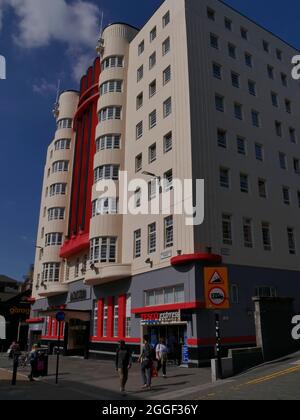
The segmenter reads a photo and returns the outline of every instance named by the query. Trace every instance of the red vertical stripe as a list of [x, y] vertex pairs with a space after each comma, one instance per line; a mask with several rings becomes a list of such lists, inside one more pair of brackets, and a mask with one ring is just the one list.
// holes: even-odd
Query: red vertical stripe
[[103, 299], [99, 299], [98, 304], [98, 316], [97, 333], [97, 337], [99, 338], [103, 337], [103, 315], [104, 301]]
[[109, 297], [107, 298], [108, 314], [108, 318], [107, 333], [107, 337], [112, 338], [113, 336], [113, 330], [114, 316], [113, 318], [114, 312], [114, 299], [113, 297]]
[[118, 297], [119, 314], [119, 318], [118, 322], [119, 330], [119, 338], [125, 338], [125, 328], [126, 310], [126, 295], [122, 295]]

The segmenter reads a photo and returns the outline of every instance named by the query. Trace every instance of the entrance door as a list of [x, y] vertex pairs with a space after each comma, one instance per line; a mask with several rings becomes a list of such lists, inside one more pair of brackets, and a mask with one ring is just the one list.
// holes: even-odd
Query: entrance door
[[67, 344], [67, 355], [86, 356], [86, 352], [88, 347], [89, 333], [89, 322], [85, 322], [77, 319], [70, 319], [67, 330], [68, 337]]

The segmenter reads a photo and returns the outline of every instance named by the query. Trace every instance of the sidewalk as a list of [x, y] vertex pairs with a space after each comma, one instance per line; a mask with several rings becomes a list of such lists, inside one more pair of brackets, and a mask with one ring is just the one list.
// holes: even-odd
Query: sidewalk
[[29, 382], [27, 377], [29, 370], [20, 369], [16, 387], [11, 387], [11, 380], [12, 372], [7, 371], [11, 368], [11, 361], [0, 357], [0, 400], [101, 400], [150, 400], [163, 398], [165, 395], [167, 399], [185, 399], [190, 392], [205, 388], [209, 389], [211, 385], [210, 369], [192, 369], [173, 367], [169, 367], [167, 380], [161, 377], [153, 379], [153, 388], [151, 392], [142, 392], [141, 387], [141, 377], [139, 365], [135, 363], [131, 370], [127, 388], [127, 396], [123, 397], [119, 392], [119, 381], [112, 361], [84, 360], [77, 358], [61, 358], [59, 384], [55, 386], [55, 369], [56, 357], [49, 357], [49, 376], [33, 383]]

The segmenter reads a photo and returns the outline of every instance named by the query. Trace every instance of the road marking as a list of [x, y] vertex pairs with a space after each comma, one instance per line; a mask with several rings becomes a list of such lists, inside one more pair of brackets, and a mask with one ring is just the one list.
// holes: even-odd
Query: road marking
[[300, 371], [300, 367], [299, 365], [296, 367], [290, 368], [282, 371], [276, 372], [272, 374], [259, 378], [253, 380], [246, 383], [245, 385], [254, 385], [269, 381], [295, 372]]

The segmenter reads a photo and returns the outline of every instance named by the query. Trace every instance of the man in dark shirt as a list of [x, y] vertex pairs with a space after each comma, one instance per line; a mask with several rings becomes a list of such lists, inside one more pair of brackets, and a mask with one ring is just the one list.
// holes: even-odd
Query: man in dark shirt
[[132, 361], [131, 354], [124, 341], [120, 341], [118, 351], [117, 349], [116, 356], [116, 370], [118, 371], [120, 379], [120, 389], [121, 393], [124, 393], [125, 391], [126, 384], [128, 380], [128, 372], [131, 367], [132, 363]]

